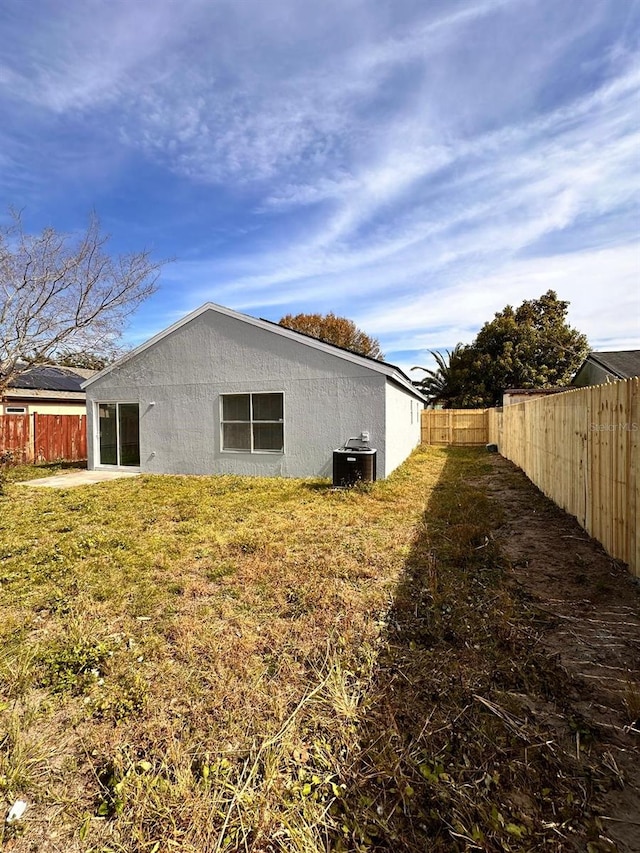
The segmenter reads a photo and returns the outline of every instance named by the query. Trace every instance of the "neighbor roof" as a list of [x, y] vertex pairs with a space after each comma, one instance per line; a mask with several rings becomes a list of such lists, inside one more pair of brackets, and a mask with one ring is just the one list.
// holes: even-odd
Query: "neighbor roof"
[[80, 368], [73, 368], [55, 365], [37, 365], [25, 369], [9, 382], [9, 389], [60, 392], [71, 392], [82, 393], [82, 383], [95, 372]]
[[82, 384], [83, 389], [155, 344], [206, 312], [212, 311], [298, 342], [315, 349], [322, 351], [383, 374], [390, 380], [408, 391], [420, 401], [425, 402], [425, 397], [415, 387], [411, 381], [401, 369], [394, 365], [364, 356], [263, 319], [256, 318], [213, 303], [208, 302], [144, 343], [117, 361], [96, 374]]
[[592, 362], [602, 368], [615, 377], [621, 379], [626, 379], [640, 376], [640, 350], [631, 350], [627, 351], [605, 351], [599, 352], [593, 351], [588, 354], [585, 361], [576, 374], [576, 378], [588, 362]]

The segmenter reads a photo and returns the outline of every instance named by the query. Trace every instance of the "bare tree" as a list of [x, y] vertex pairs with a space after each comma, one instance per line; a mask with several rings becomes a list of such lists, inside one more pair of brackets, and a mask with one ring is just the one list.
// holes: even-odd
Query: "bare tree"
[[157, 280], [165, 261], [153, 261], [148, 251], [112, 256], [107, 251], [109, 235], [102, 233], [97, 215], [91, 215], [86, 230], [78, 236], [61, 233], [50, 227], [35, 235], [25, 233], [20, 214], [12, 210], [8, 224], [0, 224], [0, 394], [24, 367], [49, 360], [64, 351], [89, 349], [94, 352], [111, 354], [133, 310], [157, 289]]

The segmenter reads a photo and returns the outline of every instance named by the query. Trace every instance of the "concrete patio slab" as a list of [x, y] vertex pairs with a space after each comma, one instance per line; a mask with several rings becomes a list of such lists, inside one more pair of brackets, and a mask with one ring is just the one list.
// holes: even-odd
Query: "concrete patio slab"
[[18, 482], [17, 485], [48, 488], [66, 488], [99, 483], [126, 477], [135, 477], [140, 475], [139, 472], [119, 471], [94, 471], [85, 470], [81, 471], [71, 472], [48, 477]]

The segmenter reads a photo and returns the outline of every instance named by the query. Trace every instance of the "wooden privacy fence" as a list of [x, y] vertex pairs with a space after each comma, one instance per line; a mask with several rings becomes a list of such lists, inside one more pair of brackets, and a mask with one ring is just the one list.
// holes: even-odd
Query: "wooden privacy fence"
[[86, 415], [44, 415], [35, 413], [31, 415], [0, 415], [0, 454], [10, 454], [13, 461], [23, 462], [83, 461], [87, 459]]
[[448, 410], [423, 410], [421, 424], [421, 439], [423, 444], [464, 446], [483, 445], [488, 442], [488, 425], [489, 409], [450, 409]]
[[10, 459], [17, 462], [29, 462], [33, 460], [33, 448], [31, 424], [31, 416], [25, 415], [0, 415], [0, 457]]
[[521, 468], [535, 485], [557, 504], [575, 517], [584, 529], [601, 543], [610, 555], [627, 563], [634, 574], [640, 577], [640, 536], [639, 525], [640, 501], [640, 378], [573, 390], [557, 395], [535, 399], [496, 410], [489, 417], [489, 441], [497, 444], [501, 454]]

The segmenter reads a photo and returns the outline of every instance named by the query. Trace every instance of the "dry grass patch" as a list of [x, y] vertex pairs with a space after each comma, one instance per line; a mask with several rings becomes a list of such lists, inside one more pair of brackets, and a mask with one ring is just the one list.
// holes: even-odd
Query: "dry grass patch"
[[147, 477], [67, 490], [33, 491], [9, 485], [2, 501], [0, 533], [1, 676], [0, 792], [7, 806], [19, 796], [31, 803], [22, 826], [3, 830], [15, 850], [43, 849], [132, 851], [170, 850], [323, 850], [341, 822], [332, 804], [345, 795], [341, 769], [346, 752], [357, 749], [357, 722], [371, 678], [394, 589], [400, 580], [414, 525], [444, 465], [444, 454], [419, 454], [389, 481], [346, 493], [329, 491], [322, 482], [239, 478]]
[[[10, 486], [0, 506], [0, 679], [0, 793], [7, 807], [20, 795], [31, 803], [24, 821], [0, 831], [12, 853], [35, 850], [99, 853], [237, 853], [350, 853], [448, 851], [613, 851], [593, 803], [620, 780], [597, 755], [597, 732], [587, 731], [574, 707], [574, 680], [540, 647], [539, 618], [509, 582], [509, 568], [493, 534], [502, 521], [483, 478], [492, 469], [480, 451], [421, 449], [385, 483], [337, 493], [318, 482], [240, 478], [143, 477], [65, 491], [34, 491]], [[583, 747], [574, 753], [578, 729]]]

